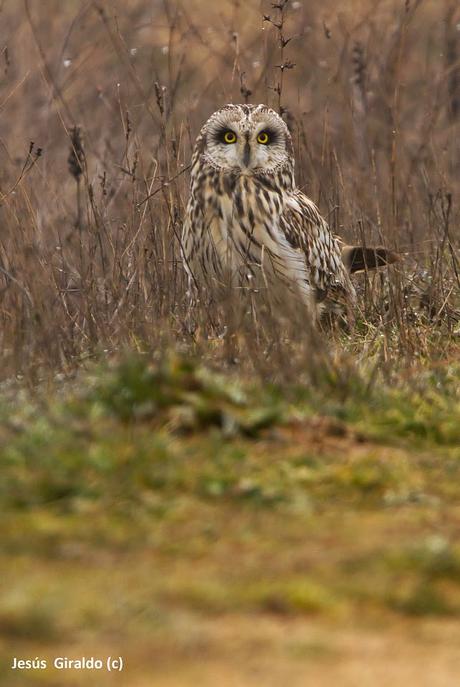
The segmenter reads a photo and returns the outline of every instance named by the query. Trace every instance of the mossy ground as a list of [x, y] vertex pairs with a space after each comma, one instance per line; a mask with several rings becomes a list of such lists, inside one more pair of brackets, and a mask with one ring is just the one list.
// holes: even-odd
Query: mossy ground
[[[0, 501], [2, 510], [0, 631], [2, 685], [65, 684], [188, 685], [201, 678], [201, 684], [302, 684], [306, 669], [321, 685], [337, 684], [333, 666], [342, 666], [342, 684], [390, 684], [378, 676], [390, 646], [405, 637], [391, 683], [402, 684], [406, 673], [419, 684], [432, 684], [424, 656], [429, 641], [433, 670], [443, 670], [444, 685], [456, 685], [452, 667], [456, 622], [460, 614], [460, 548], [457, 543], [460, 511], [460, 431], [459, 368], [452, 364], [417, 376], [417, 385], [379, 386], [341, 399], [332, 392], [299, 387], [281, 390], [267, 385], [245, 386], [179, 356], [153, 366], [145, 357], [130, 357], [109, 367], [101, 367], [33, 400], [22, 391], [14, 407], [2, 408]], [[128, 666], [121, 676], [45, 670], [18, 675], [9, 669], [11, 657], [123, 654]], [[358, 643], [375, 681], [357, 672]]]

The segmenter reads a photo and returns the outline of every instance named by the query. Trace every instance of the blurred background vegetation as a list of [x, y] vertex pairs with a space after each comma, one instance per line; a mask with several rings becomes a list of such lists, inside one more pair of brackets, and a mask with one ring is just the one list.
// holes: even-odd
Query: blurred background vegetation
[[[91, 685], [300, 685], [458, 685], [460, 557], [459, 536], [460, 403], [459, 332], [460, 12], [456, 0], [379, 0], [259, 2], [191, 0], [5, 0], [0, 3], [0, 161], [0, 441], [2, 532], [0, 542], [0, 673], [2, 684]], [[317, 202], [335, 232], [349, 240], [388, 245], [404, 258], [396, 267], [358, 278], [359, 304], [354, 331], [329, 331], [327, 348], [322, 336], [264, 311], [236, 312], [222, 303], [212, 312], [197, 306], [195, 328], [186, 327], [187, 303], [178, 243], [187, 196], [190, 153], [201, 124], [223, 103], [265, 102], [281, 112], [294, 136], [298, 184]], [[124, 655], [127, 670], [120, 675], [38, 672], [18, 675], [9, 669], [11, 657]]]
[[[192, 338], [184, 328], [184, 283], [177, 247], [188, 190], [187, 168], [195, 135], [210, 113], [227, 101], [266, 102], [282, 112], [294, 134], [298, 183], [316, 201], [336, 232], [349, 239], [386, 244], [406, 256], [403, 267], [364, 281], [360, 317], [366, 338], [396, 339], [396, 354], [425, 352], [430, 343], [444, 347], [458, 326], [458, 225], [459, 19], [457, 2], [422, 1], [349, 1], [338, 9], [335, 2], [307, 3], [175, 2], [35, 2], [3, 2], [1, 18], [3, 27], [1, 101], [2, 125], [0, 285], [2, 290], [1, 327], [2, 374], [39, 375], [45, 368], [68, 368], [96, 350], [116, 351], [124, 344], [157, 347], [168, 338], [195, 347], [222, 333], [221, 312], [212, 319], [202, 312], [202, 327]], [[273, 338], [273, 321], [264, 328], [247, 321], [249, 329], [257, 328], [261, 347], [252, 352], [256, 362]], [[305, 336], [294, 331], [289, 336], [301, 349]]]

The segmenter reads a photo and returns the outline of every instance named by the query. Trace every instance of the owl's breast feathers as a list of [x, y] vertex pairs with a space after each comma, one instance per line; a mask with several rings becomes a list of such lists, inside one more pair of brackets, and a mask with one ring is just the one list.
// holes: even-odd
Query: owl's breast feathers
[[340, 246], [312, 201], [299, 191], [294, 189], [292, 170], [281, 170], [273, 175], [263, 174], [247, 175], [220, 171], [202, 163], [194, 177], [183, 235], [182, 248], [186, 269], [195, 281], [218, 282], [231, 273], [240, 286], [248, 277], [255, 286], [260, 272], [265, 283], [275, 277], [288, 285], [311, 306], [312, 302], [353, 300], [355, 292], [341, 258]]

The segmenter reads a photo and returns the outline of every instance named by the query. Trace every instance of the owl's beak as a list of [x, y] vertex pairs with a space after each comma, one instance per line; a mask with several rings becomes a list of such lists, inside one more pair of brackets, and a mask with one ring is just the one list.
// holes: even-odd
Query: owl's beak
[[250, 149], [250, 145], [248, 141], [246, 140], [244, 147], [243, 154], [243, 162], [245, 166], [245, 167], [249, 167], [250, 157], [250, 153], [251, 153]]

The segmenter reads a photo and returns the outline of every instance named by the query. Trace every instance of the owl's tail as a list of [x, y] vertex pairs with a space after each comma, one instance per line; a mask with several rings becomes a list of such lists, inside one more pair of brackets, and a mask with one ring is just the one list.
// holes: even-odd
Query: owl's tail
[[374, 247], [354, 246], [346, 245], [342, 247], [342, 260], [349, 273], [352, 274], [361, 271], [365, 271], [382, 267], [392, 264], [401, 260], [401, 257], [396, 253], [386, 248], [380, 246]]

